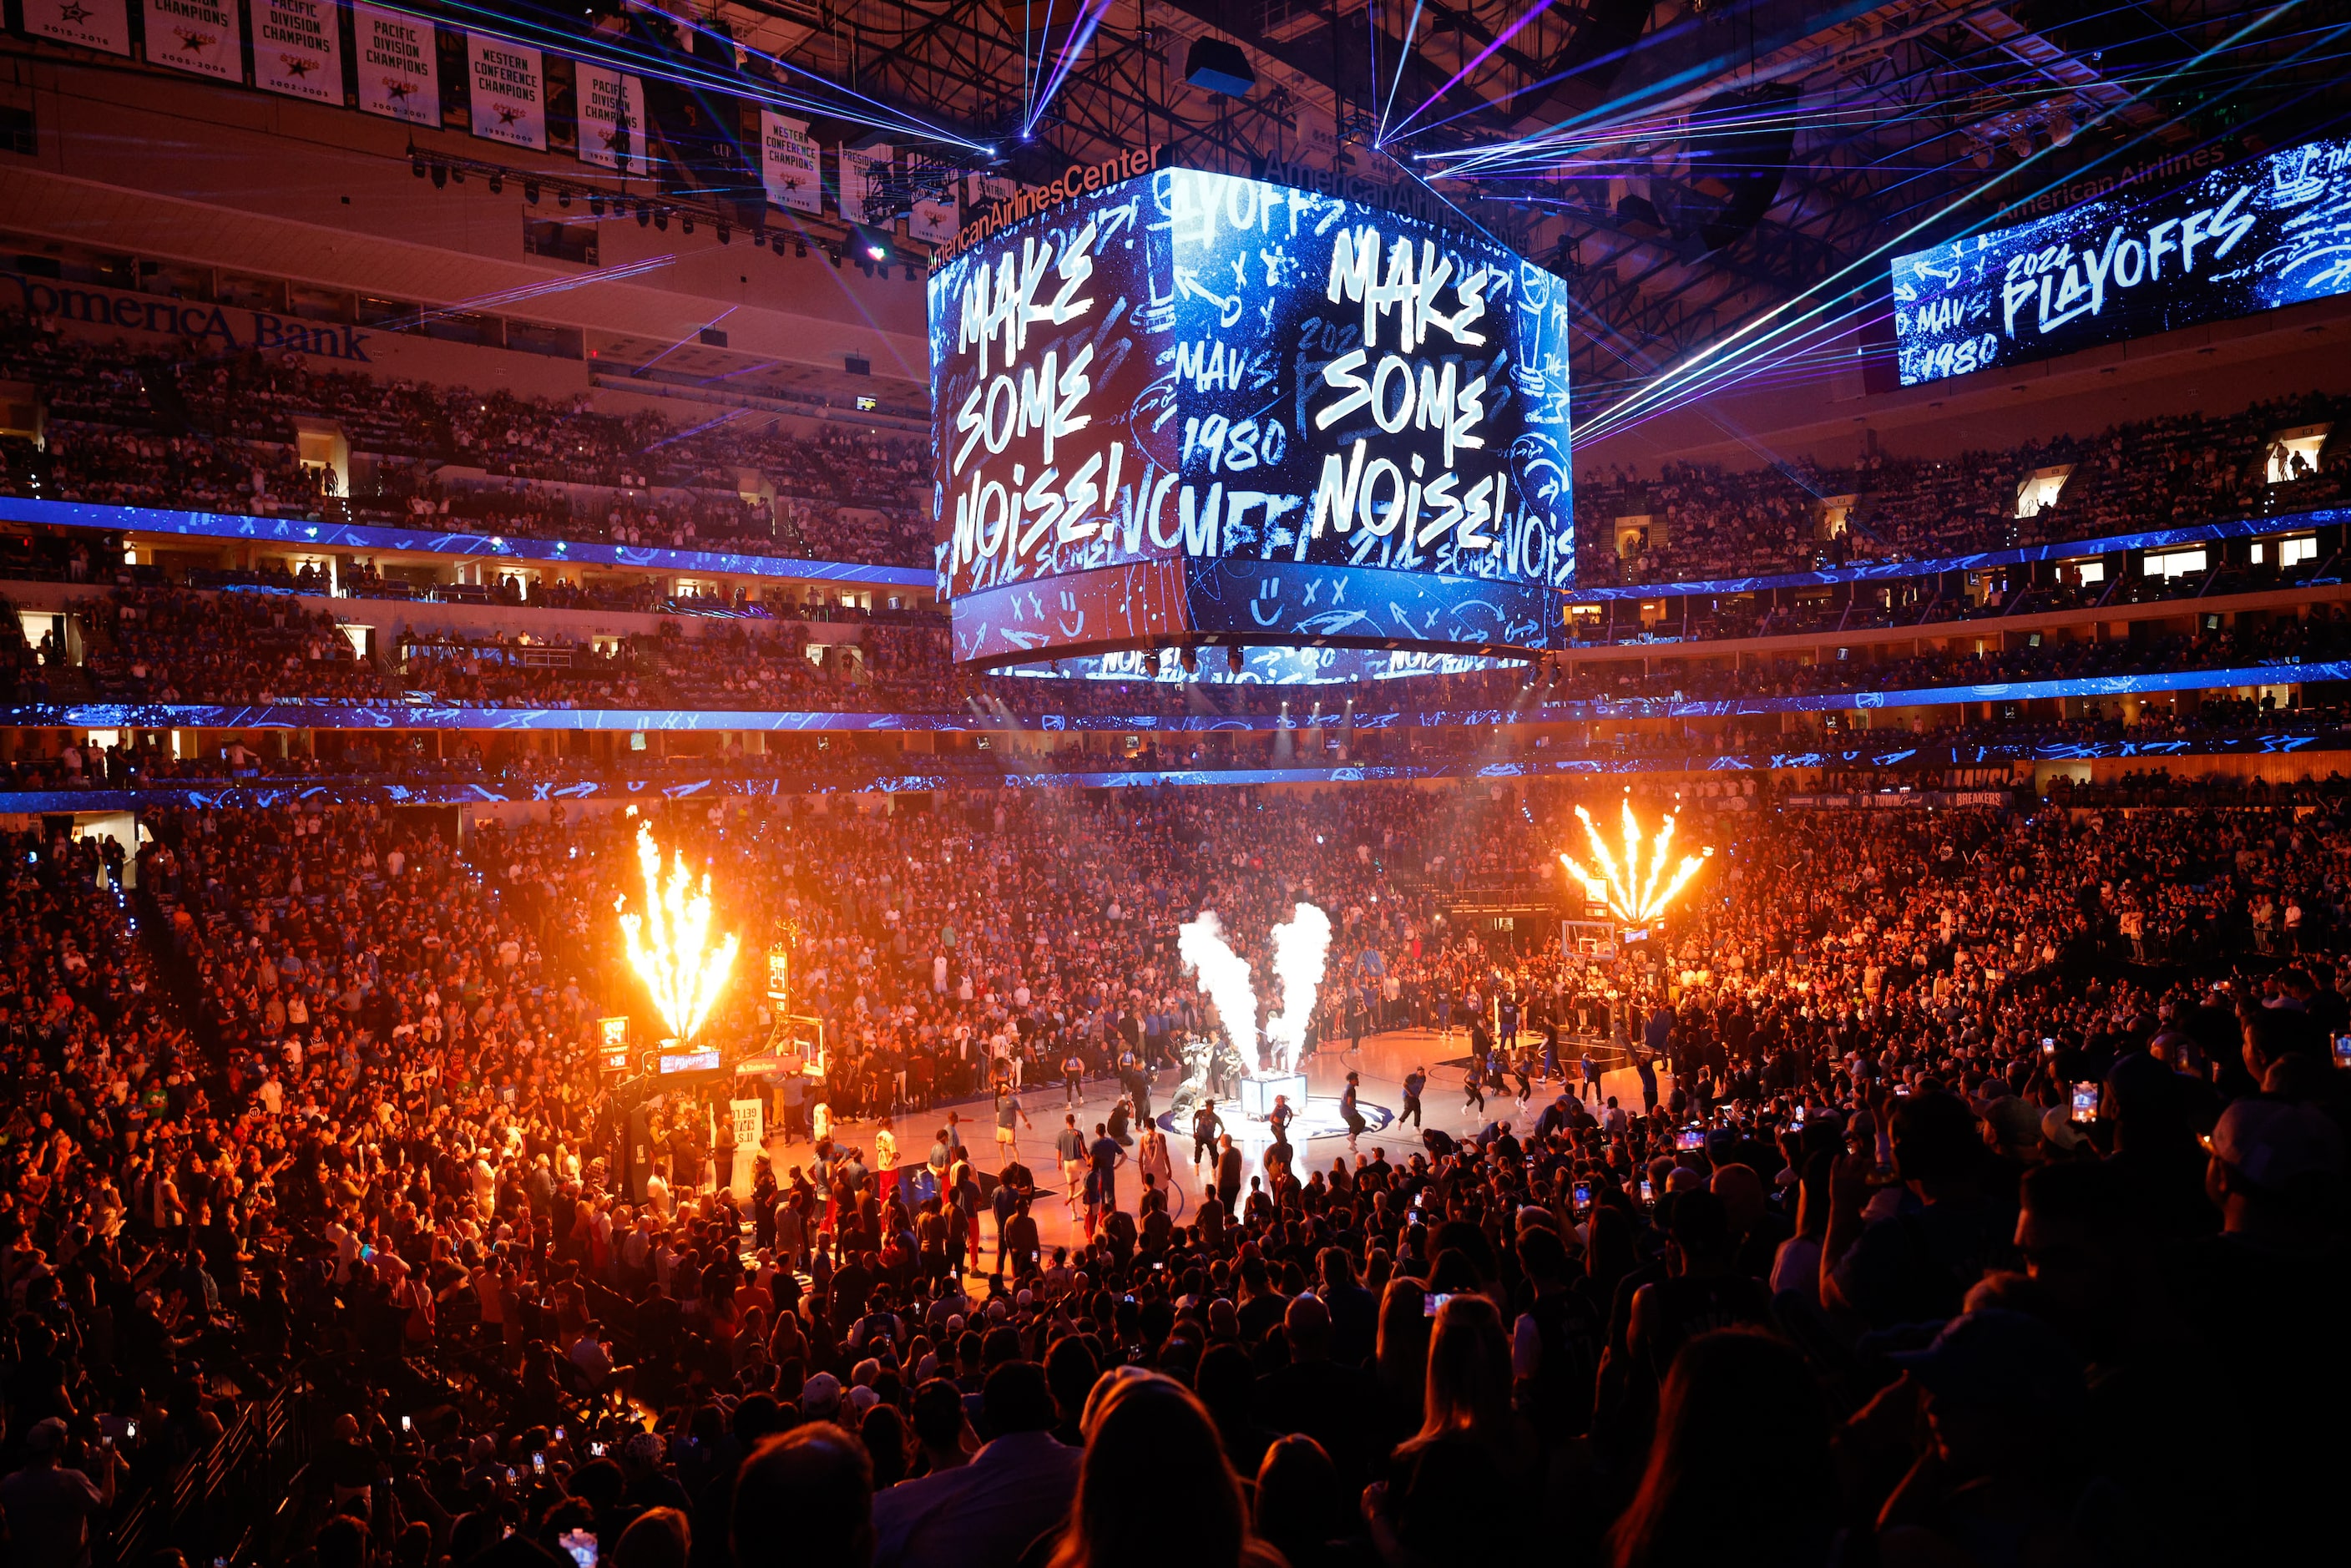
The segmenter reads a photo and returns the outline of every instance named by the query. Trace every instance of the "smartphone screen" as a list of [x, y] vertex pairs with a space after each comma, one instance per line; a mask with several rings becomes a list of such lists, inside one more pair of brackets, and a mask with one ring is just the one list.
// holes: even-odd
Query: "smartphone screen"
[[401, 1418], [401, 1427], [403, 1432], [413, 1431], [413, 1416], [404, 1414]]
[[1592, 1188], [1587, 1181], [1579, 1181], [1574, 1183], [1572, 1189], [1573, 1205], [1579, 1210], [1589, 1207], [1592, 1200]]
[[546, 1457], [543, 1451], [534, 1453], [532, 1457], [532, 1463], [534, 1473], [543, 1475], [546, 1470]]
[[2077, 1123], [2087, 1123], [2095, 1120], [2097, 1114], [2099, 1093], [2099, 1086], [2095, 1082], [2083, 1082], [2074, 1084], [2072, 1092], [2072, 1120]]
[[1453, 1299], [1451, 1293], [1429, 1293], [1425, 1298], [1424, 1317], [1432, 1319], [1436, 1317], [1445, 1303]]
[[2351, 1067], [2351, 1034], [2335, 1036], [2333, 1043], [2334, 1055], [2337, 1065], [2343, 1067]]
[[2054, 1037], [2041, 1037], [2041, 1049], [2044, 1054], [2053, 1054], [2056, 1044]]
[[1654, 1203], [1652, 1183], [1648, 1178], [1643, 1178], [1639, 1184], [1639, 1199], [1645, 1206]]
[[569, 1555], [577, 1568], [596, 1568], [598, 1558], [598, 1546], [597, 1538], [592, 1531], [572, 1531], [562, 1533], [559, 1538], [559, 1544]]
[[1677, 1150], [1695, 1150], [1702, 1145], [1704, 1139], [1703, 1132], [1696, 1126], [1684, 1128], [1677, 1136], [1676, 1146]]

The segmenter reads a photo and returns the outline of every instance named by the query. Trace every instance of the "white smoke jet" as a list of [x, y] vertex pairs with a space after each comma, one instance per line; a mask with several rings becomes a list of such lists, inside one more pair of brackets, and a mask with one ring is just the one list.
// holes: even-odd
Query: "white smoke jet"
[[1247, 961], [1239, 957], [1224, 940], [1220, 920], [1212, 909], [1178, 927], [1180, 960], [1185, 970], [1198, 973], [1200, 988], [1207, 993], [1217, 1009], [1235, 1049], [1240, 1053], [1245, 1068], [1254, 1069], [1258, 1005]]
[[1291, 921], [1271, 928], [1272, 968], [1282, 983], [1282, 1012], [1270, 1019], [1265, 1031], [1275, 1049], [1277, 1071], [1294, 1072], [1325, 970], [1332, 927], [1327, 915], [1315, 905], [1301, 902], [1295, 905]]

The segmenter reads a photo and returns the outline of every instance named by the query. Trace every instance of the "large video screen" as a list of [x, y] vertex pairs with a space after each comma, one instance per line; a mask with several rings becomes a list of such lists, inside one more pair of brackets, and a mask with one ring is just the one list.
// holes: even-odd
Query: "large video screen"
[[1892, 281], [1899, 379], [1905, 386], [2351, 292], [2351, 138], [2313, 141], [2212, 170], [2191, 182], [2152, 193], [2126, 186], [2026, 225], [1972, 235], [1892, 261]]
[[[1185, 607], [1145, 612], [1145, 589], [1202, 599], [1201, 562], [1217, 564], [1217, 594], [1264, 594], [1257, 628], [1331, 636], [1391, 634], [1404, 604], [1484, 598], [1511, 632], [1489, 640], [1539, 639], [1554, 614], [1531, 609], [1530, 590], [1546, 601], [1573, 578], [1565, 285], [1489, 239], [1397, 213], [1259, 181], [1176, 169], [1115, 182], [999, 231], [935, 270], [929, 283], [939, 587], [949, 600], [1110, 570], [1121, 612], [1144, 632], [1185, 620]], [[1364, 622], [1332, 601], [1347, 586], [1322, 569], [1414, 575], [1394, 593], [1356, 584]], [[1019, 633], [1025, 647], [1078, 641], [1043, 614]], [[1137, 563], [1181, 561], [1175, 576], [1135, 577]], [[1078, 611], [1098, 591], [1036, 593]], [[1274, 600], [1296, 608], [1268, 620]]]

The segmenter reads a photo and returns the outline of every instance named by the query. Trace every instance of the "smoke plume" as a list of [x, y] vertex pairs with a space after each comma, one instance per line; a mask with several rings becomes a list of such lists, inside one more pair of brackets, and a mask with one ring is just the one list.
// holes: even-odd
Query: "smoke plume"
[[1332, 925], [1326, 914], [1314, 904], [1297, 903], [1290, 922], [1271, 928], [1272, 968], [1282, 984], [1282, 1011], [1268, 1020], [1266, 1034], [1274, 1046], [1278, 1071], [1294, 1071], [1324, 974]]
[[1178, 927], [1180, 960], [1185, 970], [1198, 973], [1200, 988], [1215, 1005], [1229, 1038], [1246, 1065], [1254, 1069], [1258, 1008], [1248, 963], [1232, 951], [1224, 939], [1218, 915], [1211, 909]]

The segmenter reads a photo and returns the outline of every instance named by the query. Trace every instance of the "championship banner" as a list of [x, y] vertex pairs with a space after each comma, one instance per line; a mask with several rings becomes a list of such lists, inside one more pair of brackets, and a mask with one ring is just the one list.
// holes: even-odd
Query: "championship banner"
[[845, 222], [868, 225], [876, 221], [867, 211], [869, 200], [877, 193], [877, 187], [889, 172], [893, 157], [892, 148], [876, 147], [861, 151], [843, 147], [839, 152], [841, 214]]
[[466, 36], [472, 133], [484, 139], [544, 152], [547, 146], [541, 51], [477, 34]]
[[441, 119], [437, 80], [437, 57], [433, 25], [404, 14], [357, 3], [351, 7], [358, 58], [359, 106], [363, 111], [414, 124], [437, 125]]
[[145, 0], [146, 57], [150, 63], [225, 80], [243, 81], [243, 19], [237, 0]]
[[27, 33], [52, 40], [120, 56], [131, 54], [127, 0], [22, 0], [23, 26]]
[[625, 177], [646, 177], [649, 173], [642, 82], [637, 77], [581, 62], [576, 67], [579, 134], [578, 157], [582, 163], [619, 172]]
[[255, 85], [266, 91], [338, 106], [343, 103], [343, 78], [338, 11], [333, 0], [252, 0], [254, 25]]
[[821, 212], [821, 181], [819, 145], [807, 133], [806, 122], [760, 110], [762, 178], [768, 202], [779, 209], [814, 214]]
[[959, 204], [956, 196], [961, 181], [950, 180], [947, 183], [946, 200], [918, 199], [914, 203], [909, 218], [909, 233], [914, 240], [929, 244], [943, 244], [956, 236], [959, 229]]

